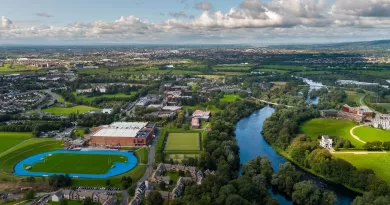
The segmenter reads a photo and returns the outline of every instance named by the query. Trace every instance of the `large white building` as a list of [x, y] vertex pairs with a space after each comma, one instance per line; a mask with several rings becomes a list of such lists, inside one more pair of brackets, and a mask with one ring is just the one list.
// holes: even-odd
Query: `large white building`
[[379, 115], [381, 116], [377, 116], [374, 120], [374, 124], [373, 124], [375, 128], [382, 129], [390, 130], [390, 115]]
[[327, 149], [332, 149], [333, 147], [333, 140], [331, 139], [327, 136], [322, 136], [321, 143], [320, 141], [320, 146]]

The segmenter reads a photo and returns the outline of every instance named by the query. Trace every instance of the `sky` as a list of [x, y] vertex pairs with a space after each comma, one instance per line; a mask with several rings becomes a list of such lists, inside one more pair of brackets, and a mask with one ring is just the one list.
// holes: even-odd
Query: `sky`
[[273, 44], [287, 44], [334, 43], [338, 42], [376, 40], [390, 39], [390, 0], [110, 0], [95, 0], [91, 1], [83, 0], [1, 0], [0, 5], [0, 44], [29, 44], [54, 45], [101, 44], [248, 44], [252, 45]]

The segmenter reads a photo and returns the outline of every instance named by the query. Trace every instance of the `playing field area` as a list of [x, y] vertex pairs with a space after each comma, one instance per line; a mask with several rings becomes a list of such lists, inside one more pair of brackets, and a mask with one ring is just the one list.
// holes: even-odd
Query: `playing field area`
[[237, 95], [228, 94], [224, 95], [224, 97], [220, 99], [220, 102], [235, 102], [235, 101], [240, 99], [240, 96], [238, 95]]
[[337, 136], [348, 140], [357, 148], [362, 148], [364, 144], [361, 142], [357, 140], [350, 135], [350, 129], [357, 125], [352, 122], [353, 121], [345, 120], [329, 119], [317, 118], [319, 119], [314, 119], [304, 123], [302, 127], [301, 128], [301, 132], [308, 136], [309, 136], [313, 139], [318, 139], [318, 136], [326, 135], [331, 136]]
[[39, 172], [62, 173], [67, 173], [90, 174], [103, 174], [107, 172], [114, 164], [114, 162], [127, 162], [128, 158], [120, 155], [107, 155], [85, 154], [57, 153], [48, 156], [44, 157], [41, 161], [31, 165], [23, 165], [26, 166], [31, 166], [30, 172]]
[[366, 142], [380, 141], [383, 142], [390, 141], [390, 131], [386, 131], [374, 128], [368, 127], [359, 127], [354, 130], [354, 134], [360, 138], [362, 140]]
[[340, 158], [341, 158], [349, 162], [356, 167], [360, 169], [372, 169], [375, 173], [375, 175], [384, 180], [389, 184], [390, 184], [390, 174], [389, 170], [390, 164], [390, 153], [381, 154], [377, 154], [371, 153], [373, 154], [338, 154], [333, 156]]
[[167, 141], [165, 148], [165, 151], [200, 151], [200, 137], [199, 133], [169, 133]]
[[32, 133], [28, 132], [0, 132], [0, 153], [1, 153], [7, 150], [24, 141], [25, 140], [32, 138]]
[[55, 115], [62, 115], [67, 116], [71, 114], [71, 113], [75, 113], [82, 114], [87, 112], [89, 111], [98, 110], [100, 109], [92, 107], [80, 105], [79, 106], [75, 106], [70, 108], [57, 107], [53, 107], [46, 109], [42, 110], [42, 112], [46, 112], [51, 113]]

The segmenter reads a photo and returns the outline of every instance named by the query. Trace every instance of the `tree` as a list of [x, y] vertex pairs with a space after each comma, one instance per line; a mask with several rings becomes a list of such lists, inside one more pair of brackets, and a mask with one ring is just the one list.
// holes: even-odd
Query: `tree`
[[124, 189], [128, 189], [132, 184], [132, 179], [129, 175], [128, 177], [124, 176], [123, 176], [121, 180], [122, 188]]
[[164, 199], [163, 199], [161, 194], [157, 191], [151, 191], [146, 198], [146, 201], [147, 205], [162, 205], [164, 203]]
[[62, 205], [68, 205], [68, 200], [64, 198], [62, 198], [61, 200], [60, 198], [59, 204]]
[[297, 183], [294, 185], [294, 189], [292, 195], [292, 199], [294, 203], [299, 204], [305, 205], [308, 204], [318, 204], [321, 198], [321, 193], [320, 191], [312, 182], [308, 181], [305, 181]]
[[91, 197], [86, 197], [83, 201], [82, 205], [93, 205], [93, 201]]
[[166, 188], [166, 183], [163, 181], [161, 181], [159, 185], [159, 187], [161, 190], [165, 190]]
[[106, 186], [110, 186], [111, 183], [109, 179], [108, 178], [105, 182]]
[[28, 190], [30, 191], [25, 192], [24, 197], [25, 200], [30, 200], [35, 198], [35, 192], [32, 190]]

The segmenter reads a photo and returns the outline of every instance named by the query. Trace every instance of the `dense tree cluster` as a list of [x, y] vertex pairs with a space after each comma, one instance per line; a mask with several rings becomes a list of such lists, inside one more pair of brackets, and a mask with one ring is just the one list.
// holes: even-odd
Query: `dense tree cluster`
[[38, 121], [25, 122], [17, 123], [9, 125], [4, 124], [0, 124], [0, 131], [11, 132], [32, 132], [34, 136], [38, 137], [39, 136], [41, 132], [45, 132], [55, 130], [61, 130], [65, 128], [73, 126], [69, 120], [62, 120], [60, 121]]
[[65, 187], [70, 186], [72, 181], [68, 174], [64, 175], [53, 175], [49, 176], [49, 180], [48, 181], [50, 186], [57, 188], [61, 187]]

